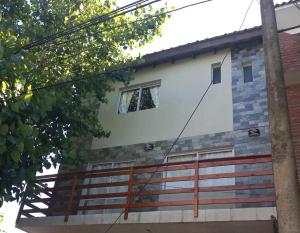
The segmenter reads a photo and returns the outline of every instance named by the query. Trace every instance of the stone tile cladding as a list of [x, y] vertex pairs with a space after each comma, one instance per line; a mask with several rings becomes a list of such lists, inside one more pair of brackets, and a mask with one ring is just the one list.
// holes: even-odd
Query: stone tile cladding
[[[233, 145], [235, 156], [248, 155], [271, 154], [271, 146], [269, 134], [266, 83], [262, 44], [257, 45], [247, 45], [243, 47], [235, 48], [231, 50], [232, 68], [233, 124], [233, 131], [215, 133], [190, 137], [181, 138], [175, 146], [172, 153], [181, 152], [206, 148], [210, 148]], [[93, 162], [97, 161], [102, 163], [114, 161], [123, 161], [134, 160], [136, 165], [155, 164], [162, 163], [165, 152], [169, 149], [172, 144], [174, 139], [169, 140], [149, 142], [154, 144], [154, 149], [150, 151], [144, 151], [144, 143], [140, 144], [121, 146], [94, 150], [89, 153], [88, 161]], [[252, 63], [253, 78], [253, 82], [244, 83], [243, 74], [243, 63]], [[265, 194], [272, 191], [250, 190], [252, 191], [238, 191], [231, 193], [234, 197], [242, 197], [257, 196], [263, 193]], [[242, 178], [236, 178], [236, 184], [244, 184], [255, 181], [262, 182], [269, 182], [271, 177], [258, 177], [251, 180]], [[253, 127], [259, 128], [261, 135], [258, 137], [248, 137], [248, 129]], [[242, 166], [235, 166], [236, 171], [246, 170], [246, 168]], [[235, 206], [249, 207], [252, 205], [246, 204], [240, 204]], [[152, 197], [150, 201], [157, 201], [159, 197]], [[269, 169], [271, 164], [266, 164], [264, 169]], [[248, 169], [254, 169], [250, 167]]]
[[[178, 141], [172, 152], [184, 152], [184, 151], [233, 145], [236, 156], [245, 155], [266, 154], [271, 153], [271, 148], [269, 135], [266, 84], [262, 44], [236, 49], [233, 49], [231, 54], [232, 64], [232, 79], [233, 111], [233, 121], [234, 131], [215, 133], [183, 138]], [[94, 150], [89, 153], [88, 161], [100, 161], [102, 162], [136, 160], [136, 165], [143, 164], [153, 164], [162, 162], [165, 153], [172, 144], [174, 139], [169, 140], [149, 142], [154, 144], [154, 150], [145, 152], [144, 149], [144, 143], [131, 145], [120, 146], [109, 148]], [[249, 83], [244, 83], [243, 76], [243, 62], [248, 62], [252, 62], [254, 81]], [[248, 137], [248, 129], [252, 127], [259, 128], [262, 134], [258, 137]]]
[[[259, 128], [262, 133], [260, 137], [256, 138], [259, 140], [259, 144], [255, 144], [256, 142], [250, 138], [243, 143], [234, 144], [236, 152], [243, 154], [248, 152], [250, 155], [252, 150], [256, 150], [259, 155], [263, 150], [267, 153], [271, 153], [271, 146], [269, 133], [267, 96], [263, 49], [261, 45], [256, 45], [256, 46], [237, 49], [232, 49], [232, 83], [233, 105], [233, 113], [234, 132], [240, 129], [250, 128], [254, 127]], [[242, 185], [254, 183], [269, 183], [273, 178], [269, 176], [263, 176], [259, 177], [235, 178], [236, 185]], [[262, 195], [272, 195], [273, 189], [266, 190], [250, 190], [236, 191], [235, 195], [240, 198], [247, 197], [258, 197]], [[235, 166], [235, 172], [252, 170], [259, 167], [261, 169], [272, 169], [272, 163], [266, 164], [244, 165]], [[243, 64], [249, 64], [250, 62], [252, 66], [253, 82], [245, 83], [243, 79]], [[237, 204], [236, 207], [268, 206], [272, 206], [272, 203], [263, 203], [259, 204], [255, 203], [251, 204], [247, 203], [248, 204]]]
[[[267, 99], [266, 82], [264, 62], [263, 54], [263, 50], [260, 45], [251, 48], [233, 49], [232, 54], [232, 82], [233, 104], [233, 113], [234, 130], [243, 128], [256, 127], [268, 127], [268, 114]], [[243, 76], [243, 64], [249, 62], [253, 63], [252, 64], [253, 82], [244, 83]]]

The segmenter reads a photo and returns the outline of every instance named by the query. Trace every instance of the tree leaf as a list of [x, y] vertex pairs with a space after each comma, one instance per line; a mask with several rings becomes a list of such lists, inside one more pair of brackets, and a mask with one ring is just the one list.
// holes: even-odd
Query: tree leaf
[[4, 125], [0, 125], [0, 135], [4, 136], [7, 135], [9, 128], [7, 124], [2, 124]]

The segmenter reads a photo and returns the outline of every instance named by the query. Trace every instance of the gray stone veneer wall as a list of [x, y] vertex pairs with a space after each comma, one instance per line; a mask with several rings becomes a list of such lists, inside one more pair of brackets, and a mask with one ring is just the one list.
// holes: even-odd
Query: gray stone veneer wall
[[[175, 146], [172, 152], [181, 152], [193, 150], [226, 146], [233, 146], [235, 156], [267, 154], [271, 153], [271, 149], [268, 125], [268, 115], [267, 102], [266, 83], [262, 44], [257, 45], [250, 45], [232, 49], [231, 55], [232, 63], [233, 124], [234, 128], [231, 132], [222, 132], [198, 136], [181, 138]], [[144, 151], [144, 143], [140, 144], [121, 146], [90, 151], [88, 159], [89, 162], [117, 162], [133, 160], [135, 165], [155, 164], [163, 162], [165, 152], [169, 149], [172, 144], [174, 139], [169, 140], [149, 142], [154, 144], [154, 149], [150, 151]], [[252, 64], [253, 78], [253, 82], [244, 83], [243, 74], [243, 63]], [[249, 191], [239, 191], [231, 193], [236, 197], [242, 197], [257, 196], [262, 193], [258, 190], [253, 190]], [[248, 128], [259, 128], [261, 135], [258, 137], [248, 137]], [[236, 184], [244, 184], [250, 181], [242, 178], [236, 178]], [[271, 177], [260, 177], [258, 182], [269, 182]], [[246, 168], [242, 166], [235, 166], [235, 171], [240, 171]], [[150, 200], [147, 201], [154, 201], [159, 199], [158, 195]], [[241, 204], [236, 206], [247, 207], [251, 205]], [[265, 168], [269, 168], [270, 164], [267, 164]]]
[[[231, 57], [232, 61], [232, 79], [233, 113], [233, 120], [234, 130], [229, 132], [223, 132], [184, 138], [180, 139], [175, 147], [173, 152], [183, 152], [188, 150], [192, 150], [232, 145], [236, 156], [245, 155], [266, 154], [271, 152], [270, 141], [268, 127], [268, 114], [267, 103], [266, 82], [262, 44], [257, 45], [250, 45], [243, 48], [236, 48], [232, 49]], [[144, 143], [131, 145], [121, 146], [111, 148], [107, 148], [91, 151], [88, 159], [90, 162], [95, 161], [105, 162], [134, 160], [137, 164], [153, 164], [161, 162], [164, 154], [171, 145], [174, 139], [169, 140], [150, 142], [154, 144], [154, 150], [146, 152], [144, 150]], [[243, 63], [252, 63], [253, 75], [253, 82], [244, 83], [243, 74]], [[248, 128], [259, 128], [262, 134], [258, 137], [248, 137]]]

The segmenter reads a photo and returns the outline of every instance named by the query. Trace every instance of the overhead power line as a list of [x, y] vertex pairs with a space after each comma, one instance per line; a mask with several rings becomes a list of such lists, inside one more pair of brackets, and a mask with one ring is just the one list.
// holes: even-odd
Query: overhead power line
[[[189, 116], [186, 122], [180, 132], [176, 138], [173, 142], [170, 148], [166, 151], [160, 164], [162, 164], [166, 161], [165, 160], [174, 147], [175, 146], [182, 135], [184, 131], [190, 122], [205, 97], [213, 83], [211, 81], [204, 93], [205, 94], [202, 94], [198, 102]], [[124, 211], [120, 213], [113, 223], [108, 226], [108, 227], [104, 232], [104, 233], [108, 233], [121, 217], [125, 212], [125, 209]], [[158, 166], [157, 169], [154, 171], [152, 173], [150, 177], [144, 185], [142, 186], [141, 191], [144, 191], [147, 186], [153, 178], [154, 176], [158, 171]], [[241, 25], [240, 25], [239, 29], [240, 31], [242, 27], [248, 14], [249, 10], [250, 9], [252, 5], [254, 0], [251, 0], [249, 5], [246, 11], [243, 19]], [[221, 62], [221, 68], [223, 65], [225, 60], [228, 55], [230, 50], [228, 48], [228, 50], [223, 58]]]
[[[161, 164], [163, 164], [165, 160], [179, 140], [187, 127], [198, 109], [208, 92], [212, 85], [212, 81], [211, 81], [204, 92], [201, 96], [195, 107], [193, 109], [187, 120], [184, 125], [180, 131], [178, 135], [164, 155], [162, 161], [161, 159]], [[66, 83], [74, 82], [83, 80], [87, 80], [87, 78], [77, 78], [75, 79], [67, 80], [63, 82], [56, 83], [48, 86], [39, 87], [39, 88], [32, 89], [32, 91], [42, 89], [44, 89], [56, 86], [65, 84]], [[108, 226], [104, 233], [108, 233], [113, 227], [124, 213], [124, 211], [120, 213], [120, 214], [115, 220], [113, 223]], [[156, 173], [158, 172], [158, 167], [155, 172], [154, 170], [151, 175], [147, 181], [142, 187], [141, 189], [143, 192], [147, 186], [153, 178]], [[250, 8], [253, 2], [253, 0], [251, 0], [249, 7], [248, 7], [239, 30], [241, 29], [243, 25], [248, 14]], [[223, 65], [225, 60], [229, 53], [228, 51], [227, 51], [221, 62], [221, 68]], [[105, 72], [98, 74], [106, 74], [110, 72], [122, 70], [125, 68], [119, 68], [121, 69], [117, 69]]]
[[[111, 29], [121, 28], [127, 25], [134, 24], [136, 23], [146, 21], [155, 18], [165, 15], [191, 7], [204, 3], [212, 1], [213, 0], [205, 0], [203, 1], [202, 1], [191, 4], [186, 5], [178, 8], [161, 13], [154, 15], [141, 19], [130, 22], [125, 24], [121, 24], [113, 27], [109, 27], [99, 31], [92, 33], [91, 36], [93, 36], [93, 37], [107, 31], [113, 30]], [[82, 39], [86, 38], [86, 35], [82, 35], [74, 38], [59, 42], [53, 43], [53, 45], [60, 45], [76, 41]], [[50, 46], [46, 47], [43, 48], [47, 49], [51, 47]]]
[[[162, 0], [153, 0], [149, 2], [148, 1], [150, 0], [140, 0], [132, 3], [119, 8], [110, 12], [93, 18], [87, 21], [68, 28], [68, 29], [61, 31], [46, 37], [40, 39], [25, 45], [21, 48], [27, 50], [32, 48], [38, 46], [51, 42], [58, 39], [62, 37], [69, 36], [74, 33], [87, 28], [94, 25], [105, 22], [108, 20], [125, 14], [136, 10], [147, 6], [160, 1]], [[144, 3], [146, 4], [141, 4]]]
[[[21, 92], [19, 96], [21, 96], [32, 93], [36, 91], [42, 90], [45, 89], [49, 89], [67, 84], [78, 82], [85, 80], [87, 80], [90, 78], [96, 78], [102, 75], [109, 74], [113, 72], [120, 71], [131, 67], [129, 66], [124, 67], [116, 69], [100, 72], [95, 73], [88, 76], [78, 78], [76, 77], [70, 78], [66, 80], [57, 82], [49, 85], [41, 86], [40, 86], [33, 88], [29, 91], [25, 91]], [[162, 13], [158, 15], [154, 15], [141, 20], [136, 20], [139, 21], [148, 20], [152, 18], [158, 17], [164, 14], [167, 14], [185, 9], [191, 7], [204, 3], [209, 2], [214, 0], [205, 0], [195, 3], [186, 5], [169, 11]], [[66, 59], [75, 56], [79, 54], [69, 54], [71, 55], [64, 56], [63, 59]], [[120, 25], [117, 27], [121, 27], [124, 25]], [[136, 21], [132, 22], [130, 23], [135, 23]]]

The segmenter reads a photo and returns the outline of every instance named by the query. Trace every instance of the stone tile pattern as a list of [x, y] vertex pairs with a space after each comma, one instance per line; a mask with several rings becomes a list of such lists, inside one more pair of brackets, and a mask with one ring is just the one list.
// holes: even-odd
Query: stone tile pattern
[[[261, 45], [258, 45], [250, 47], [236, 48], [232, 50], [232, 84], [233, 106], [233, 115], [234, 131], [247, 128], [259, 128], [262, 133], [263, 130], [262, 136], [257, 138], [259, 140], [259, 144], [250, 138], [244, 143], [234, 144], [235, 150], [243, 154], [244, 150], [248, 151], [249, 147], [260, 152], [265, 149], [267, 153], [271, 153], [271, 146], [268, 129], [268, 110], [267, 99], [266, 80], [263, 49]], [[236, 185], [239, 185], [255, 183], [269, 183], [272, 181], [272, 177], [268, 176], [263, 176], [259, 177], [241, 178], [236, 178]], [[250, 190], [236, 191], [236, 197], [258, 197], [262, 195], [272, 195], [273, 189], [267, 190]], [[260, 169], [272, 169], [271, 164], [258, 164], [250, 166], [248, 165], [235, 166], [236, 172], [243, 171], [247, 171], [259, 168]], [[248, 64], [252, 63], [253, 82], [244, 83], [243, 72], [243, 64]], [[266, 206], [272, 206], [272, 203], [263, 203], [259, 204], [256, 203], [252, 204], [238, 204], [237, 207]]]
[[[268, 127], [268, 118], [267, 99], [265, 70], [264, 65], [262, 44], [257, 45], [245, 45], [247, 46], [232, 49], [231, 57], [232, 61], [232, 79], [233, 111], [233, 119], [234, 131], [215, 133], [190, 137], [181, 138], [173, 148], [172, 153], [207, 148], [211, 148], [230, 145], [234, 147], [235, 156], [267, 154], [271, 154], [271, 146]], [[116, 161], [127, 161], [131, 160], [135, 161], [135, 165], [156, 164], [162, 163], [166, 152], [173, 143], [174, 139], [169, 140], [149, 142], [154, 144], [154, 149], [150, 151], [144, 151], [144, 143], [139, 144], [113, 147], [90, 151], [88, 158], [88, 162], [100, 162], [102, 163]], [[243, 62], [251, 62], [253, 69], [253, 82], [244, 83], [243, 74]], [[248, 137], [248, 129], [253, 127], [259, 128], [261, 133], [260, 137]], [[236, 192], [236, 197], [257, 196], [257, 190], [246, 192]], [[271, 178], [265, 178], [260, 177], [256, 179], [262, 179], [265, 183]], [[237, 184], [244, 183], [243, 179], [236, 179]], [[152, 198], [146, 201], [153, 201], [158, 200], [158, 196]], [[237, 171], [242, 170], [242, 167], [236, 166]]]
[[[232, 83], [233, 105], [233, 113], [234, 131], [242, 128], [257, 127], [257, 126], [264, 127], [268, 126], [268, 109], [267, 102], [266, 79], [264, 66], [263, 49], [261, 46], [255, 46], [257, 47], [238, 49], [233, 49], [232, 54]], [[243, 64], [251, 63], [252, 65], [253, 82], [244, 83], [243, 74]]]
[[[257, 45], [250, 45], [243, 48], [236, 49], [232, 49], [231, 60], [232, 58], [232, 84], [233, 106], [233, 120], [234, 130], [229, 132], [223, 132], [184, 138], [180, 139], [174, 148], [172, 152], [183, 152], [188, 150], [192, 150], [222, 146], [233, 145], [236, 156], [244, 155], [267, 154], [271, 152], [270, 140], [268, 126], [268, 114], [267, 101], [266, 82], [263, 55], [263, 49], [261, 44]], [[154, 144], [154, 150], [145, 152], [144, 149], [144, 143], [138, 144], [114, 147], [91, 151], [88, 161], [100, 161], [102, 162], [136, 160], [136, 165], [143, 164], [150, 164], [161, 163], [165, 153], [170, 147], [174, 139], [169, 140], [149, 142]], [[248, 62], [252, 62], [254, 82], [244, 83], [243, 74], [243, 62]], [[259, 128], [261, 132], [261, 136], [257, 137], [248, 137], [248, 129], [253, 127]]]

